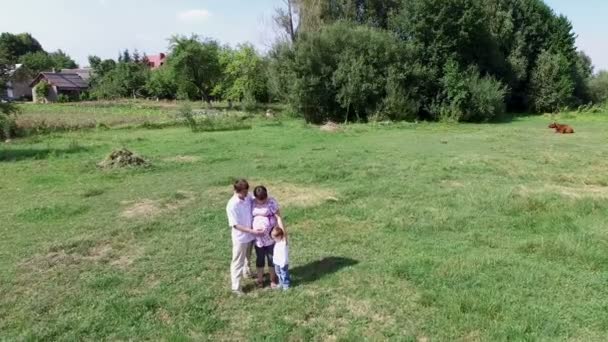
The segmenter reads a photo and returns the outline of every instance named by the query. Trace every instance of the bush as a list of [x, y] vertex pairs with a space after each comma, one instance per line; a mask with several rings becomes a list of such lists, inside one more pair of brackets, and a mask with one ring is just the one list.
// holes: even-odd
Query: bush
[[450, 61], [445, 67], [444, 75], [442, 79], [443, 92], [442, 95], [442, 100], [437, 102], [433, 108], [435, 114], [441, 121], [450, 121], [483, 122], [491, 120], [505, 112], [505, 105], [506, 87], [499, 81], [489, 76], [481, 77], [476, 68], [470, 67], [462, 73], [456, 62]]
[[175, 77], [170, 67], [165, 66], [151, 72], [150, 77], [146, 83], [145, 88], [148, 94], [152, 97], [160, 99], [168, 99], [172, 100], [176, 98], [177, 88], [178, 88], [175, 79]]
[[191, 105], [187, 102], [185, 102], [180, 108], [179, 110], [178, 117], [184, 119], [186, 123], [190, 128], [193, 132], [196, 132], [198, 127], [194, 115]]
[[303, 34], [297, 42], [292, 56], [288, 53], [282, 52], [282, 56], [294, 59], [290, 62], [274, 63], [291, 66], [292, 71], [277, 76], [280, 80], [286, 75], [292, 75], [290, 104], [300, 112], [308, 122], [321, 123], [328, 121], [346, 121], [354, 119], [366, 122], [369, 117], [380, 110], [387, 92], [386, 82], [389, 66], [396, 64], [402, 51], [402, 44], [390, 33], [362, 26], [355, 26], [344, 23], [338, 23], [324, 28], [320, 31]]
[[253, 94], [247, 93], [244, 97], [241, 103], [241, 107], [243, 111], [250, 112], [254, 112], [257, 108], [257, 103], [256, 98]]
[[46, 102], [46, 99], [50, 92], [51, 88], [50, 84], [47, 82], [43, 80], [36, 85], [35, 90], [38, 102]]
[[81, 101], [89, 101], [91, 98], [90, 93], [88, 91], [84, 91], [80, 93], [79, 96], [78, 100]]
[[608, 71], [602, 71], [591, 79], [589, 83], [589, 87], [591, 98], [594, 103], [603, 103], [608, 101]]
[[63, 94], [59, 94], [57, 98], [57, 102], [60, 103], [67, 103], [71, 101], [70, 97], [67, 95]]

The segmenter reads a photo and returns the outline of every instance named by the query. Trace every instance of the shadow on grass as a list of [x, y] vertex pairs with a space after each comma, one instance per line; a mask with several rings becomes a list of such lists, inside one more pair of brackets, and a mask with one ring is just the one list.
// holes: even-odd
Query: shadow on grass
[[303, 285], [307, 283], [315, 282], [325, 276], [335, 273], [344, 268], [356, 265], [358, 261], [353, 259], [341, 257], [327, 257], [320, 260], [309, 263], [305, 265], [296, 267], [290, 270], [292, 281], [295, 286]]
[[61, 156], [61, 155], [77, 153], [86, 151], [90, 150], [88, 148], [77, 146], [79, 147], [73, 147], [62, 149], [0, 149], [0, 162], [22, 161], [28, 159], [45, 159], [52, 155], [53, 156]]

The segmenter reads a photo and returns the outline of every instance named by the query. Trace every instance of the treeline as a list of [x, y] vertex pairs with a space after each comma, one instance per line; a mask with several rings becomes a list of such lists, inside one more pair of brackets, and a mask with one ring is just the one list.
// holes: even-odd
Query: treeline
[[[505, 111], [526, 112], [554, 112], [566, 107], [576, 107], [594, 100], [590, 87], [593, 69], [590, 58], [576, 48], [572, 25], [566, 17], [555, 14], [542, 0], [293, 0], [287, 2], [289, 8], [279, 11], [277, 21], [285, 30], [286, 42], [277, 45], [271, 53], [272, 83], [281, 87], [280, 94], [310, 121], [319, 122], [326, 120], [415, 119], [466, 121], [488, 121]], [[295, 27], [295, 13], [299, 18], [299, 26]]]
[[[567, 18], [556, 14], [541, 0], [284, 0], [286, 7], [277, 9], [275, 21], [284, 33], [269, 52], [262, 56], [249, 43], [234, 48], [197, 36], [175, 36], [171, 38], [167, 62], [161, 67], [152, 71], [145, 55], [123, 51], [117, 60], [89, 57], [89, 64], [94, 69], [89, 99], [109, 99], [129, 97], [239, 102], [248, 107], [260, 102], [280, 102], [288, 104], [309, 122], [389, 120], [438, 120], [480, 122], [492, 120], [506, 111], [536, 113], [553, 112], [606, 101], [608, 97], [608, 73], [601, 72], [594, 76], [591, 59], [576, 48], [573, 27]], [[3, 34], [0, 38], [0, 50], [8, 50], [11, 62], [23, 62], [28, 70], [43, 70], [52, 65], [58, 69], [76, 66], [62, 51], [47, 54], [34, 38], [26, 34], [16, 35]]]
[[220, 45], [217, 41], [195, 37], [176, 36], [171, 38], [170, 52], [164, 65], [154, 70], [150, 69], [147, 58], [125, 51], [118, 60], [103, 60], [94, 56], [88, 58], [93, 71], [91, 98], [106, 99], [129, 97], [141, 97], [163, 99], [185, 99], [190, 100], [239, 102], [254, 105], [258, 102], [266, 102], [270, 100], [268, 86], [268, 60], [256, 52], [255, 48], [250, 44], [241, 45], [235, 48]]

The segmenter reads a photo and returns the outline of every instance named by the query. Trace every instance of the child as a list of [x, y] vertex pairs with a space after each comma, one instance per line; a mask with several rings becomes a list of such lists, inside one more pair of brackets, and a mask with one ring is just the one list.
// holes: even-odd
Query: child
[[258, 287], [263, 287], [263, 282], [264, 266], [268, 264], [271, 281], [271, 288], [277, 288], [277, 278], [275, 272], [273, 261], [273, 251], [275, 243], [270, 234], [273, 227], [277, 226], [282, 227], [278, 203], [272, 198], [268, 196], [267, 188], [259, 186], [254, 189], [254, 200], [252, 208], [253, 223], [252, 224], [254, 230], [263, 232], [263, 234], [256, 236], [255, 244], [257, 275], [257, 282]]
[[277, 227], [272, 230], [271, 236], [275, 242], [273, 256], [273, 261], [275, 269], [275, 273], [278, 275], [279, 281], [279, 288], [282, 288], [284, 290], [288, 290], [290, 286], [290, 280], [288, 262], [288, 247], [287, 238], [285, 235], [285, 231], [281, 227]]

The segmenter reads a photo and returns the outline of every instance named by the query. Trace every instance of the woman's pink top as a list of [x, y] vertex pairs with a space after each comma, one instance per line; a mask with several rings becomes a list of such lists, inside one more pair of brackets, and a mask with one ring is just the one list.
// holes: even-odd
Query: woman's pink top
[[264, 235], [256, 236], [256, 240], [255, 243], [257, 247], [264, 247], [273, 245], [274, 241], [270, 235], [272, 229], [276, 226], [277, 222], [275, 214], [279, 209], [279, 205], [273, 197], [269, 197], [265, 204], [259, 204], [254, 200], [252, 209], [253, 221], [253, 230], [264, 230]]

